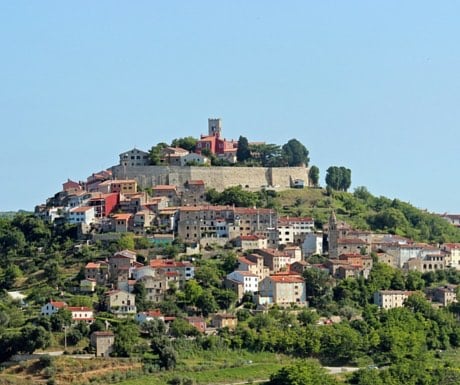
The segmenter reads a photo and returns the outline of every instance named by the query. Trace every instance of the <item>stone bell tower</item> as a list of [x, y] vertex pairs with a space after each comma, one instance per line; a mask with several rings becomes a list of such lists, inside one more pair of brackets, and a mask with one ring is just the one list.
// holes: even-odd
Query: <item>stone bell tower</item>
[[221, 136], [222, 126], [222, 122], [221, 118], [209, 118], [208, 121], [208, 132], [209, 136], [215, 136], [219, 137]]

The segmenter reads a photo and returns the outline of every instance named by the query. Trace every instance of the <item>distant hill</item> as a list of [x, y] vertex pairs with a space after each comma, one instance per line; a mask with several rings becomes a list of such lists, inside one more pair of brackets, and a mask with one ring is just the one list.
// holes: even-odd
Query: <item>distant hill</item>
[[31, 211], [23, 210], [19, 210], [17, 211], [12, 211], [0, 212], [0, 217], [7, 218], [11, 218], [18, 214], [32, 214], [32, 212]]

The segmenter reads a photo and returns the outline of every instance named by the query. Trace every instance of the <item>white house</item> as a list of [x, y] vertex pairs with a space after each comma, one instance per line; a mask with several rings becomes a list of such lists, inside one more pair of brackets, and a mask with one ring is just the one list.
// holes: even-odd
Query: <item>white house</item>
[[94, 318], [93, 309], [92, 309], [88, 307], [68, 307], [67, 310], [71, 311], [72, 317], [72, 321], [76, 323], [77, 322], [82, 322], [90, 324], [94, 322]]
[[323, 234], [321, 233], [315, 233], [311, 232], [313, 233], [309, 233], [304, 236], [304, 240], [302, 244], [302, 250], [304, 257], [306, 257], [317, 254], [322, 256], [323, 250]]
[[204, 165], [209, 163], [209, 159], [206, 157], [200, 154], [194, 153], [190, 153], [180, 158], [180, 165], [182, 166], [186, 166], [191, 163], [195, 165]]
[[258, 291], [259, 287], [259, 277], [255, 274], [249, 271], [243, 271], [237, 270], [227, 275], [227, 279], [235, 281], [241, 283], [243, 286], [243, 292], [249, 292], [254, 293]]
[[149, 311], [142, 312], [138, 312], [135, 317], [135, 321], [141, 324], [147, 322], [149, 322], [155, 319], [159, 320], [164, 321], [164, 316], [162, 315], [160, 310], [147, 310]]
[[146, 276], [155, 277], [156, 273], [155, 269], [149, 266], [141, 266], [143, 267], [139, 267], [132, 270], [132, 273], [133, 279], [137, 281], [141, 279]]
[[45, 316], [50, 316], [53, 314], [57, 313], [59, 309], [66, 308], [67, 306], [66, 302], [61, 301], [57, 301], [49, 300], [51, 301], [47, 303], [41, 307], [41, 314]]
[[284, 244], [295, 243], [300, 244], [303, 238], [302, 234], [303, 235], [312, 232], [314, 228], [314, 222], [313, 218], [307, 217], [279, 217], [277, 227], [279, 236], [278, 240], [279, 244]]
[[70, 210], [68, 216], [68, 222], [72, 224], [76, 224], [83, 223], [87, 225], [92, 224], [95, 220], [95, 212], [94, 207], [90, 206], [84, 206], [80, 207], [76, 207]]

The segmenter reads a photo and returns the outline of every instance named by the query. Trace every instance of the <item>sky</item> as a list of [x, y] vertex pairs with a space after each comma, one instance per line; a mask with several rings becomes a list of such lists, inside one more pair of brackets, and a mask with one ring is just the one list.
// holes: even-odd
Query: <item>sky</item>
[[119, 154], [134, 147], [147, 150], [157, 143], [206, 133], [208, 117], [222, 117], [224, 138], [235, 139], [242, 135], [251, 140], [282, 145], [294, 137], [303, 143], [310, 152], [310, 164], [319, 166], [322, 185], [328, 166], [344, 166], [352, 169], [352, 187], [365, 186], [374, 195], [400, 199], [432, 212], [460, 213], [458, 194], [460, 183], [458, 168], [460, 153], [460, 43], [460, 1], [328, 1], [272, 1], [268, 0], [176, 1], [0, 1], [0, 211], [30, 210], [60, 190], [66, 179], [83, 180], [93, 173], [117, 164]]

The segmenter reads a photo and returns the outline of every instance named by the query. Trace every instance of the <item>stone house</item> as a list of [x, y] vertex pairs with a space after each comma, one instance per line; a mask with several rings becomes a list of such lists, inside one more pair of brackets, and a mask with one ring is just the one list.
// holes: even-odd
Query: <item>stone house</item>
[[301, 276], [297, 275], [283, 274], [272, 275], [262, 280], [259, 286], [259, 304], [276, 304], [284, 306], [286, 305], [295, 304], [301, 305], [306, 303], [305, 281]]
[[95, 357], [109, 357], [113, 350], [115, 338], [114, 333], [110, 331], [97, 331], [92, 333], [90, 338], [91, 340], [91, 344], [95, 349]]
[[220, 329], [226, 327], [231, 330], [233, 330], [236, 328], [238, 321], [237, 317], [235, 315], [218, 313], [219, 314], [214, 314], [211, 319], [211, 323], [214, 328]]
[[105, 296], [105, 304], [108, 311], [115, 314], [120, 315], [136, 314], [135, 295], [124, 291], [118, 290], [112, 290], [114, 291], [107, 292]]

